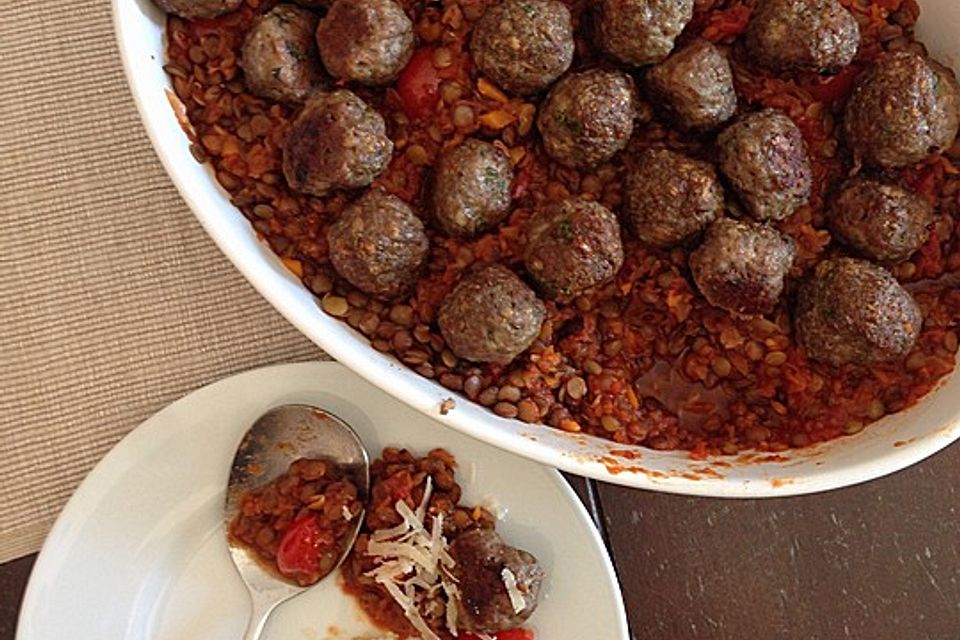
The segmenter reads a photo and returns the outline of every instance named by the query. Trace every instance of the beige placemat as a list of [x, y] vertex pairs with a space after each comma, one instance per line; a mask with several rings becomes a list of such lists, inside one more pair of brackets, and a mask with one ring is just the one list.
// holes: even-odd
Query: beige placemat
[[206, 237], [167, 178], [142, 129], [124, 79], [112, 31], [109, 1], [39, 2], [35, 0], [0, 0], [0, 257], [0, 481], [0, 562], [37, 550], [60, 508], [89, 469], [130, 429], [174, 399], [223, 376], [265, 364], [322, 357], [322, 353], [297, 332], [255, 293]]

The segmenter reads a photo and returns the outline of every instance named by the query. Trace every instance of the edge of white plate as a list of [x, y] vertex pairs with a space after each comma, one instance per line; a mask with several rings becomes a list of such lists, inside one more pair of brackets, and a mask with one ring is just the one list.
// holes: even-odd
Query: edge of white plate
[[[25, 590], [18, 618], [15, 640], [30, 640], [28, 622], [33, 611], [38, 610], [39, 590], [44, 587], [33, 578], [45, 575], [62, 559], [57, 549], [65, 549], [70, 542], [73, 532], [69, 527], [74, 512], [79, 514], [88, 509], [92, 495], [102, 483], [108, 481], [110, 476], [134, 450], [153, 436], [151, 424], [162, 421], [165, 414], [175, 412], [179, 404], [200, 395], [216, 395], [221, 387], [234, 383], [240, 378], [264, 376], [281, 369], [346, 368], [342, 364], [335, 362], [304, 362], [267, 366], [229, 376], [187, 394], [154, 413], [125, 436], [101, 459], [84, 479], [64, 506], [42, 546]], [[572, 505], [577, 517], [588, 531], [594, 545], [603, 551], [603, 570], [617, 597], [614, 604], [617, 612], [616, 626], [623, 640], [629, 640], [630, 634], [619, 579], [608, 550], [595, 523], [580, 498], [557, 470], [545, 465], [536, 465], [560, 491]]]

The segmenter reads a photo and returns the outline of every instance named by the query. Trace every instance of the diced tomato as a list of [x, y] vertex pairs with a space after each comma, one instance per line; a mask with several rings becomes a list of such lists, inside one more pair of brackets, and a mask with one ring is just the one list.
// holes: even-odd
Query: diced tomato
[[287, 527], [279, 544], [277, 555], [277, 565], [280, 572], [285, 576], [310, 578], [316, 576], [319, 569], [319, 560], [324, 540], [316, 516], [308, 515], [296, 520]]
[[391, 476], [384, 481], [383, 484], [389, 495], [392, 501], [408, 499], [411, 496], [414, 483], [410, 472], [402, 471]]
[[441, 80], [433, 63], [434, 48], [430, 47], [424, 47], [417, 50], [399, 76], [396, 87], [403, 104], [404, 111], [410, 118], [417, 119], [425, 118], [433, 112], [439, 97], [439, 88]]
[[837, 74], [824, 81], [813, 82], [804, 87], [811, 95], [817, 101], [829, 104], [839, 100], [847, 98], [852, 91], [855, 81], [861, 69], [858, 65], [852, 64], [844, 68]]
[[[500, 632], [498, 632], [492, 636], [498, 640], [534, 640], [534, 635], [532, 630], [519, 628]], [[460, 640], [479, 640], [479, 638], [472, 634], [466, 633], [459, 636]]]

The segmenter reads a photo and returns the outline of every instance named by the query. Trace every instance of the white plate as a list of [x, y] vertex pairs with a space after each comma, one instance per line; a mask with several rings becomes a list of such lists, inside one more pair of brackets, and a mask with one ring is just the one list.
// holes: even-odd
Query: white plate
[[[663, 452], [615, 444], [593, 436], [571, 436], [554, 429], [534, 427], [499, 417], [480, 406], [461, 400], [457, 409], [442, 417], [437, 409], [450, 392], [432, 380], [424, 379], [392, 357], [374, 351], [365, 337], [320, 310], [313, 296], [277, 259], [215, 181], [210, 169], [196, 162], [165, 95], [171, 83], [162, 68], [164, 58], [163, 15], [149, 0], [113, 0], [116, 32], [129, 83], [151, 141], [167, 171], [205, 229], [242, 274], [289, 321], [324, 350], [374, 384], [418, 410], [458, 430], [514, 453], [575, 473], [619, 484], [674, 493], [727, 497], [760, 497], [794, 495], [831, 489], [869, 480], [901, 469], [933, 454], [960, 437], [960, 376], [955, 375], [916, 408], [884, 419], [854, 437], [838, 439], [822, 446], [784, 452], [777, 457], [745, 456], [723, 460], [724, 466], [705, 464], [682, 451]], [[919, 0], [923, 11], [918, 33], [930, 46], [930, 51], [958, 70], [960, 61], [960, 2], [956, 0]]]
[[[88, 476], [61, 514], [40, 555], [26, 593], [17, 634], [18, 640], [230, 640], [241, 638], [248, 616], [247, 595], [228, 555], [221, 522], [225, 482], [235, 448], [247, 427], [263, 412], [278, 404], [304, 402], [324, 407], [353, 425], [373, 456], [387, 445], [405, 446], [420, 454], [442, 445], [460, 460], [459, 478], [467, 504], [495, 500], [504, 515], [497, 527], [508, 541], [537, 555], [547, 572], [543, 598], [529, 625], [541, 640], [629, 640], [626, 619], [616, 577], [600, 538], [581, 502], [558, 473], [453, 432], [388, 397], [338, 363], [304, 363], [260, 369], [224, 380], [187, 396], [154, 415], [118, 444]], [[372, 629], [353, 602], [331, 579], [280, 607], [268, 625], [264, 640], [344, 640]]]

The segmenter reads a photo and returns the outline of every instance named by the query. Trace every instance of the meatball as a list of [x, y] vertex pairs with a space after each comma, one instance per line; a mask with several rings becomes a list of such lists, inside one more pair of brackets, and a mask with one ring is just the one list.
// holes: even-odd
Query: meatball
[[509, 363], [529, 347], [538, 336], [546, 313], [545, 307], [532, 290], [515, 274], [504, 266], [494, 263], [477, 269], [466, 276], [441, 303], [437, 318], [440, 330], [449, 348], [459, 357], [476, 362]]
[[843, 187], [832, 208], [831, 221], [834, 232], [845, 242], [867, 257], [880, 261], [895, 262], [907, 259], [924, 244], [929, 236], [928, 226], [933, 220], [932, 206], [925, 198], [896, 185], [886, 184], [870, 179], [860, 178], [851, 181]]
[[853, 15], [836, 0], [764, 0], [753, 14], [746, 35], [746, 45], [751, 56], [762, 65], [774, 70], [803, 69], [817, 72], [836, 69], [849, 64], [856, 55], [860, 42], [859, 26]]
[[950, 147], [956, 137], [960, 120], [960, 95], [953, 73], [941, 65], [910, 51], [899, 51], [881, 56], [858, 80], [846, 107], [844, 129], [847, 142], [859, 160], [884, 167], [901, 167], [921, 161], [933, 151]]
[[597, 30], [597, 36], [601, 47], [621, 62], [637, 66], [643, 66], [659, 62], [668, 56], [673, 48], [676, 38], [692, 18], [694, 9], [694, 0], [601, 0], [599, 7], [600, 12]]
[[189, 20], [205, 18], [212, 18], [235, 10], [243, 4], [243, 0], [154, 0], [155, 4], [164, 11]]
[[627, 176], [625, 196], [624, 218], [627, 224], [641, 241], [664, 248], [682, 243], [722, 215], [724, 204], [724, 193], [712, 165], [666, 149], [648, 149], [641, 154]]
[[705, 130], [718, 126], [732, 117], [736, 111], [737, 101], [731, 68], [727, 59], [713, 43], [703, 39], [699, 39], [647, 71], [646, 80], [648, 92], [662, 110], [679, 126], [685, 129]]
[[416, 282], [427, 255], [429, 244], [423, 224], [403, 200], [379, 190], [371, 190], [344, 209], [340, 217], [328, 230], [329, 258], [337, 272], [355, 287], [371, 295], [387, 300], [396, 298], [410, 291]]
[[323, 77], [315, 43], [315, 31], [318, 19], [312, 12], [290, 4], [280, 4], [264, 15], [258, 18], [248, 33], [243, 45], [241, 64], [244, 70], [245, 83], [250, 91], [265, 98], [286, 102], [303, 102], [321, 82]]
[[481, 72], [507, 91], [521, 95], [533, 94], [549, 86], [569, 68], [573, 60], [574, 44], [571, 14], [565, 4], [558, 0], [506, 0], [488, 8], [475, 27], [470, 45], [473, 60]]
[[442, 154], [437, 163], [433, 183], [432, 201], [434, 215], [438, 223], [449, 236], [472, 237], [499, 224], [508, 214], [511, 202], [511, 185], [513, 178], [513, 171], [508, 157], [491, 143], [470, 138], [460, 145]]
[[751, 216], [760, 221], [785, 219], [808, 201], [812, 186], [812, 169], [804, 140], [800, 131], [790, 118], [778, 110], [769, 109], [743, 116], [718, 136], [720, 167]]
[[331, 93], [319, 95], [309, 100], [292, 124], [283, 151], [283, 170], [289, 186], [296, 191], [321, 196], [337, 188], [356, 188], [368, 185], [385, 170], [392, 156], [393, 144], [386, 134], [386, 126], [382, 117], [351, 91], [339, 90]]
[[636, 112], [635, 88], [632, 79], [622, 72], [596, 69], [566, 76], [553, 87], [543, 105], [538, 120], [538, 125], [546, 152], [557, 162], [572, 168], [588, 168], [604, 162], [626, 146], [632, 134]]
[[400, 5], [392, 0], [336, 0], [317, 28], [316, 35], [321, 57], [328, 72], [336, 78], [368, 85], [384, 85], [394, 81], [412, 56], [414, 45], [413, 24]]
[[580, 199], [569, 199], [547, 205], [532, 216], [527, 225], [527, 242], [524, 259], [527, 270], [547, 297], [565, 300], [574, 297], [590, 288], [607, 282], [615, 277], [625, 260], [618, 221], [615, 215], [599, 203]]
[[[469, 632], [492, 632], [509, 630], [520, 626], [536, 610], [540, 590], [544, 577], [544, 572], [532, 554], [506, 544], [495, 531], [488, 529], [474, 529], [456, 536], [450, 548], [450, 553], [455, 562], [454, 574], [458, 580], [461, 597], [458, 603], [458, 627]], [[517, 612], [505, 584], [511, 578], [523, 601], [522, 608]]]
[[889, 272], [870, 262], [849, 258], [836, 258], [823, 261], [817, 265], [811, 278], [802, 285], [798, 294], [795, 322], [799, 342], [810, 358], [838, 366], [846, 363], [863, 364], [900, 359], [912, 349], [922, 325], [921, 311], [912, 297]]
[[782, 294], [785, 278], [791, 267], [796, 253], [796, 246], [792, 239], [781, 234], [773, 227], [752, 222], [721, 218], [709, 227], [703, 244], [690, 254], [689, 264], [694, 280], [707, 301], [738, 316], [756, 316], [770, 313], [776, 306]]

